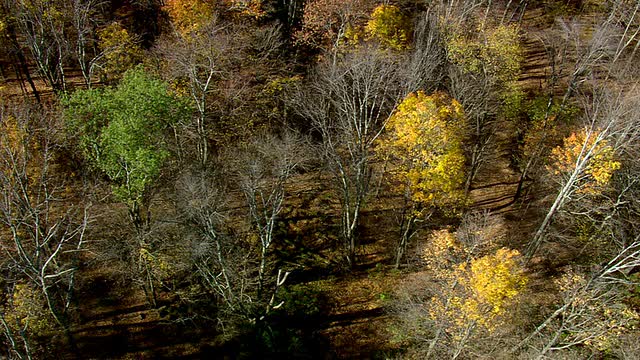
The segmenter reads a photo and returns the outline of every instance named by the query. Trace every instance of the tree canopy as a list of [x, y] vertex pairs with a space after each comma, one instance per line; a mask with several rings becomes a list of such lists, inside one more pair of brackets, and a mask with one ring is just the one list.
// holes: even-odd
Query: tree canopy
[[163, 165], [169, 154], [164, 134], [169, 127], [190, 116], [191, 108], [188, 102], [172, 94], [167, 84], [153, 77], [139, 67], [126, 73], [120, 83], [113, 88], [77, 91], [64, 100], [65, 114], [70, 131], [77, 135], [81, 149], [88, 161], [108, 176], [112, 183], [114, 195], [121, 201], [131, 204], [140, 202], [146, 191], [158, 176]]

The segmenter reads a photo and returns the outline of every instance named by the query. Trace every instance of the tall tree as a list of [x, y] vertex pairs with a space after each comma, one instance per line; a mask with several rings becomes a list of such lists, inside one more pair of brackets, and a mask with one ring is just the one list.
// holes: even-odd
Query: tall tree
[[425, 221], [436, 208], [452, 210], [462, 207], [464, 203], [465, 158], [462, 146], [463, 142], [465, 117], [460, 104], [446, 94], [437, 92], [431, 95], [419, 92], [411, 94], [404, 99], [386, 125], [386, 133], [381, 137], [377, 147], [378, 155], [390, 162], [391, 193], [402, 195], [403, 203], [400, 210], [400, 237], [396, 248], [395, 265], [399, 267], [409, 242], [419, 228], [418, 224]]
[[19, 314], [32, 301], [37, 304], [43, 304], [53, 322], [48, 328], [59, 327], [64, 330], [72, 344], [72, 337], [69, 331], [69, 311], [75, 286], [74, 282], [79, 256], [85, 242], [85, 231], [88, 225], [88, 205], [82, 205], [83, 200], [64, 188], [69, 184], [56, 171], [54, 158], [59, 146], [61, 128], [53, 114], [45, 112], [27, 103], [10, 106], [3, 106], [0, 115], [0, 185], [2, 192], [0, 199], [0, 247], [6, 260], [2, 269], [8, 288], [15, 290], [9, 296], [7, 307], [0, 309], [0, 317], [4, 326], [0, 329], [9, 340], [17, 354], [30, 355], [28, 347], [23, 348], [21, 344], [34, 340], [29, 332], [33, 327], [28, 324], [30, 315], [35, 318], [42, 317], [42, 311], [23, 315], [28, 318], [21, 318]]
[[187, 102], [171, 93], [166, 83], [154, 78], [138, 68], [126, 73], [118, 86], [114, 88], [90, 90], [79, 90], [64, 100], [65, 112], [69, 130], [77, 136], [80, 147], [89, 162], [108, 177], [111, 182], [114, 197], [127, 206], [130, 219], [136, 231], [136, 254], [140, 256], [138, 264], [141, 275], [144, 279], [144, 289], [151, 302], [155, 305], [154, 285], [148, 255], [149, 251], [145, 234], [149, 229], [151, 212], [149, 206], [153, 186], [170, 154], [163, 134], [174, 124], [182, 119], [191, 115], [191, 110]]
[[67, 29], [69, 11], [66, 9], [67, 3], [48, 0], [20, 0], [15, 2], [13, 10], [17, 26], [20, 30], [21, 37], [31, 52], [39, 73], [47, 84], [57, 91], [66, 91], [66, 82], [64, 68], [71, 53], [71, 43], [68, 38]]
[[358, 230], [362, 209], [369, 193], [372, 174], [373, 147], [401, 94], [398, 64], [394, 58], [374, 48], [364, 47], [355, 52], [347, 54], [338, 62], [329, 61], [320, 65], [304, 92], [300, 93], [294, 104], [301, 115], [310, 120], [322, 137], [321, 152], [333, 176], [335, 189], [341, 204], [341, 217], [340, 236], [343, 242], [345, 259], [350, 266], [354, 266], [358, 240]]
[[162, 38], [154, 50], [166, 61], [167, 77], [176, 87], [189, 94], [197, 111], [193, 126], [196, 139], [197, 159], [202, 166], [206, 165], [210, 157], [209, 136], [211, 131], [212, 103], [211, 97], [221, 90], [222, 83], [230, 78], [236, 64], [241, 56], [244, 49], [243, 38], [239, 32], [234, 32], [230, 26], [223, 24], [215, 19], [209, 19], [207, 23], [200, 23], [198, 31], [193, 30], [187, 34]]
[[555, 216], [567, 202], [574, 201], [574, 194], [586, 194], [597, 195], [597, 187], [608, 184], [612, 173], [620, 167], [620, 163], [615, 160], [615, 156], [634, 144], [640, 136], [640, 131], [634, 123], [636, 112], [636, 100], [632, 92], [624, 95], [620, 93], [616, 96], [606, 95], [596, 92], [588, 105], [582, 122], [583, 128], [581, 132], [570, 136], [564, 141], [564, 145], [555, 149], [552, 155], [554, 159], [550, 169], [559, 183], [559, 189], [555, 198], [529, 245], [527, 257], [533, 256], [543, 241], [547, 231]]
[[292, 133], [285, 133], [281, 139], [273, 136], [265, 136], [258, 139], [246, 147], [236, 163], [235, 167], [241, 190], [244, 194], [251, 224], [260, 239], [260, 262], [258, 268], [258, 297], [262, 297], [265, 289], [265, 278], [267, 274], [267, 262], [274, 238], [276, 222], [282, 210], [286, 196], [285, 186], [290, 177], [305, 165], [306, 159], [306, 145], [302, 139]]
[[107, 54], [108, 50], [98, 51], [96, 34], [98, 26], [101, 25], [100, 17], [102, 9], [106, 5], [106, 1], [100, 0], [73, 0], [70, 4], [72, 13], [71, 18], [72, 27], [75, 32], [75, 56], [80, 68], [86, 87], [91, 88], [94, 73], [99, 63]]

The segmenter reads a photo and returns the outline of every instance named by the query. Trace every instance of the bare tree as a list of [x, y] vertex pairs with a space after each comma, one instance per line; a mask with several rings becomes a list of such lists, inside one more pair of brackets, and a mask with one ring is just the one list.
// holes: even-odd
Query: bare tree
[[272, 245], [276, 222], [283, 206], [286, 195], [285, 184], [294, 173], [305, 165], [307, 146], [304, 141], [292, 133], [285, 133], [281, 139], [268, 135], [261, 137], [246, 147], [236, 163], [235, 167], [241, 191], [244, 193], [251, 223], [260, 240], [260, 263], [258, 269], [258, 297], [261, 297], [264, 291], [269, 251]]
[[405, 69], [403, 82], [405, 83], [404, 95], [420, 90], [430, 92], [434, 90], [444, 82], [446, 74], [446, 66], [447, 58], [437, 13], [433, 12], [426, 12], [418, 16], [417, 23], [414, 29], [413, 41], [413, 47], [408, 57], [407, 63], [403, 68]]
[[344, 255], [349, 266], [354, 266], [358, 240], [358, 230], [362, 209], [369, 193], [372, 174], [372, 146], [380, 134], [402, 93], [398, 73], [399, 64], [391, 57], [375, 48], [364, 47], [354, 52], [347, 54], [339, 61], [321, 64], [303, 92], [299, 93], [295, 105], [302, 116], [310, 120], [314, 127], [322, 135], [321, 153], [333, 175], [335, 189], [339, 197], [341, 206], [340, 213], [341, 222], [340, 233], [344, 248]]
[[574, 272], [567, 272], [558, 282], [562, 297], [559, 306], [531, 333], [510, 351], [515, 352], [526, 345], [539, 344], [536, 359], [545, 359], [550, 352], [559, 351], [590, 343], [597, 346], [598, 341], [607, 341], [605, 337], [618, 337], [620, 332], [631, 326], [636, 318], [625, 303], [627, 295], [626, 285], [638, 285], [637, 279], [628, 276], [630, 272], [640, 266], [640, 238], [636, 237], [608, 261], [590, 275], [584, 275]]
[[464, 73], [461, 69], [451, 68], [449, 72], [450, 86], [452, 97], [459, 101], [463, 107], [467, 116], [467, 133], [469, 145], [467, 149], [469, 164], [467, 177], [464, 190], [468, 193], [476, 176], [481, 168], [489, 159], [491, 152], [495, 147], [495, 136], [497, 123], [496, 118], [499, 108], [499, 100], [495, 89], [488, 78], [480, 74], [473, 76]]
[[17, 26], [24, 42], [28, 47], [37, 66], [38, 71], [47, 84], [57, 91], [66, 91], [66, 81], [64, 67], [69, 58], [71, 51], [66, 28], [68, 21], [67, 17], [69, 13], [65, 7], [67, 3], [54, 3], [42, 0], [19, 0], [14, 3], [13, 10]]
[[191, 257], [194, 265], [207, 288], [215, 293], [232, 313], [245, 313], [243, 306], [250, 288], [252, 287], [251, 278], [244, 270], [249, 267], [250, 253], [244, 250], [241, 241], [236, 241], [226, 223], [229, 216], [229, 198], [228, 191], [224, 182], [220, 181], [220, 174], [212, 173], [193, 172], [184, 174], [177, 183], [179, 199], [178, 205], [184, 215], [184, 220], [189, 227], [195, 230]]
[[[243, 147], [239, 156], [235, 154], [224, 159], [226, 172], [191, 173], [182, 177], [178, 185], [180, 193], [180, 207], [184, 210], [186, 222], [195, 232], [192, 260], [206, 287], [216, 294], [224, 305], [222, 314], [217, 319], [223, 327], [236, 317], [253, 322], [263, 320], [271, 311], [280, 307], [282, 303], [276, 304], [277, 293], [291, 273], [281, 268], [275, 269], [270, 265], [276, 225], [286, 197], [285, 186], [289, 178], [305, 163], [306, 143], [293, 134], [285, 133], [280, 137], [266, 135]], [[231, 191], [238, 189], [243, 196], [247, 207], [233, 208], [229, 205], [235, 200]], [[237, 219], [245, 209], [248, 214], [248, 228], [243, 227], [244, 222]], [[257, 235], [257, 244], [252, 240], [251, 233]]]
[[169, 80], [179, 81], [185, 80], [188, 93], [193, 100], [197, 111], [195, 126], [195, 131], [197, 139], [197, 158], [202, 165], [206, 164], [209, 158], [209, 141], [208, 136], [209, 128], [207, 124], [211, 116], [211, 97], [219, 88], [221, 82], [228, 79], [232, 70], [231, 66], [234, 62], [234, 57], [239, 57], [244, 46], [239, 32], [235, 31], [228, 26], [220, 23], [217, 19], [213, 19], [199, 31], [183, 35], [177, 33], [173, 36], [162, 39], [156, 48], [156, 52], [160, 54], [166, 61]]
[[0, 4], [0, 13], [5, 21], [5, 36], [8, 43], [7, 46], [9, 54], [17, 60], [13, 64], [15, 71], [20, 83], [23, 94], [27, 93], [24, 83], [23, 75], [25, 77], [37, 102], [41, 103], [39, 92], [32, 78], [24, 51], [18, 37], [18, 26], [15, 18], [12, 14], [13, 8], [13, 2], [3, 1]]
[[[52, 159], [57, 147], [55, 140], [58, 135], [54, 117], [50, 114], [35, 111], [29, 104], [21, 104], [15, 107], [3, 107], [0, 119], [3, 130], [0, 136], [0, 185], [2, 192], [0, 199], [0, 222], [4, 225], [0, 246], [8, 262], [9, 271], [13, 273], [10, 278], [13, 284], [25, 283], [38, 290], [44, 299], [47, 308], [56, 323], [66, 331], [70, 339], [68, 314], [74, 287], [74, 275], [77, 270], [77, 261], [85, 241], [85, 233], [89, 220], [87, 206], [75, 205], [76, 200], [64, 188], [65, 184], [61, 177], [55, 173]], [[11, 337], [5, 322], [5, 335]], [[16, 338], [9, 340], [14, 345]]]
[[100, 60], [106, 55], [108, 51], [98, 51], [97, 40], [95, 37], [96, 31], [99, 24], [99, 14], [102, 7], [106, 5], [106, 1], [100, 0], [74, 0], [70, 3], [72, 14], [71, 19], [76, 38], [75, 41], [75, 56], [78, 62], [86, 87], [91, 88], [94, 73], [99, 64]]

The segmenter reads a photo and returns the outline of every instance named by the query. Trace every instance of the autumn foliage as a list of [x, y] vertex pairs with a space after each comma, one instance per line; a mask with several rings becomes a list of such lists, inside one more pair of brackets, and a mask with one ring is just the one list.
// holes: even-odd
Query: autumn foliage
[[462, 107], [458, 102], [442, 92], [436, 92], [430, 96], [420, 91], [411, 94], [404, 99], [387, 123], [387, 134], [378, 143], [378, 154], [389, 159], [397, 166], [390, 170], [390, 176], [394, 185], [392, 191], [401, 194], [407, 194], [417, 210], [427, 207], [458, 206], [464, 202], [463, 184], [465, 179], [465, 159], [462, 145], [463, 141], [464, 115]]
[[585, 193], [596, 194], [600, 192], [603, 186], [607, 185], [616, 170], [620, 169], [621, 163], [617, 161], [613, 148], [609, 145], [607, 140], [602, 139], [598, 141], [599, 135], [599, 131], [587, 133], [583, 131], [578, 133], [573, 133], [563, 141], [563, 145], [559, 146], [552, 150], [550, 169], [554, 175], [564, 175], [572, 172], [575, 168], [576, 164], [579, 160], [588, 156], [588, 160], [579, 185], [579, 191]]
[[411, 23], [408, 17], [403, 14], [399, 8], [393, 5], [379, 5], [373, 11], [365, 27], [366, 32], [368, 37], [378, 40], [386, 47], [396, 50], [401, 50], [406, 49], [410, 46], [412, 31]]
[[163, 8], [168, 14], [175, 29], [182, 35], [187, 35], [192, 32], [196, 31], [205, 25], [213, 17], [214, 11], [213, 2], [204, 0], [191, 0], [187, 1], [183, 0], [166, 0]]

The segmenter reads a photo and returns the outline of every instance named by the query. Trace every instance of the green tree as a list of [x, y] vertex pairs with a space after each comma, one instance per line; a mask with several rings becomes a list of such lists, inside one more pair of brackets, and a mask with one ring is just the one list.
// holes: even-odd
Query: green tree
[[441, 91], [428, 96], [421, 91], [411, 94], [402, 102], [388, 122], [386, 135], [382, 137], [378, 143], [377, 150], [379, 155], [388, 159], [396, 165], [390, 172], [390, 179], [392, 183], [392, 192], [403, 197], [404, 203], [401, 210], [400, 239], [396, 251], [396, 266], [399, 266], [408, 243], [418, 229], [417, 225], [438, 208], [457, 208], [464, 204], [465, 159], [462, 145], [463, 141], [464, 115], [461, 105]]
[[158, 177], [169, 154], [164, 138], [164, 132], [179, 120], [189, 116], [192, 111], [188, 102], [171, 93], [167, 84], [150, 76], [139, 67], [126, 73], [118, 86], [114, 88], [77, 91], [68, 98], [63, 100], [69, 130], [76, 133], [79, 138], [79, 144], [91, 164], [107, 175], [111, 182], [114, 197], [127, 205], [130, 218], [136, 230], [136, 246], [133, 258], [137, 259], [137, 265], [141, 283], [150, 303], [155, 305], [154, 266], [158, 265], [144, 232], [149, 231], [150, 213], [148, 206], [151, 186]]
[[146, 203], [149, 188], [159, 175], [163, 165], [169, 154], [162, 134], [180, 119], [190, 116], [191, 110], [189, 104], [184, 100], [171, 93], [167, 84], [152, 77], [139, 68], [126, 73], [120, 84], [114, 88], [78, 91], [63, 101], [69, 130], [77, 134], [80, 146], [85, 156], [93, 166], [106, 174], [111, 181], [114, 196], [128, 206], [131, 219], [137, 230], [141, 230], [149, 219], [144, 220], [141, 209]]

